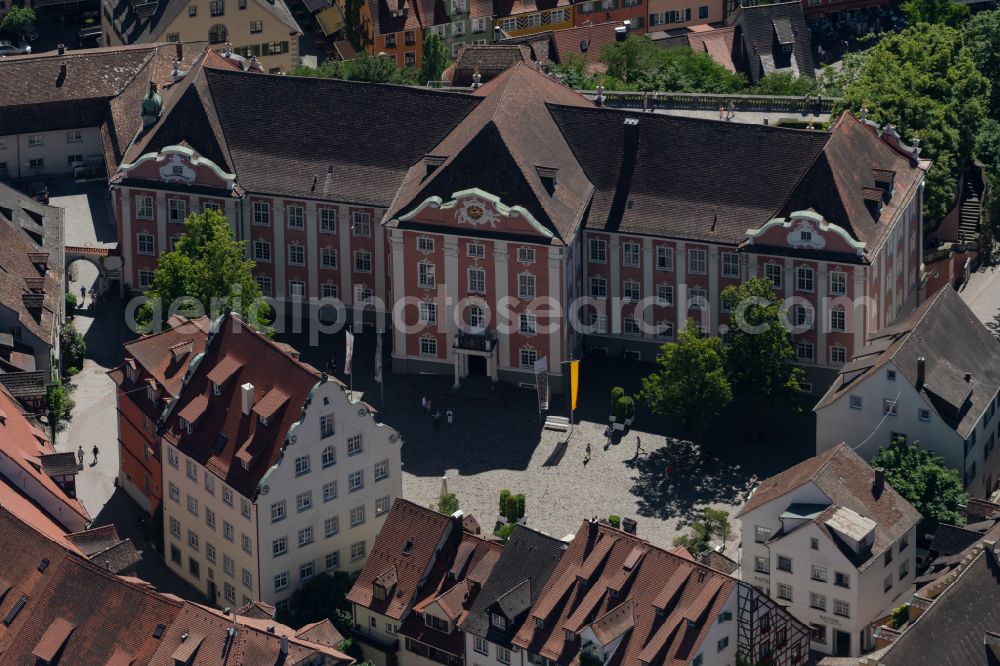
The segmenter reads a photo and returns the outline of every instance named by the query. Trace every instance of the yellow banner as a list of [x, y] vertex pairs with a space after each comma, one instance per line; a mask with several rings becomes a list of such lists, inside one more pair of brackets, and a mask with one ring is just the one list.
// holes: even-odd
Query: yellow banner
[[577, 404], [579, 381], [579, 360], [574, 360], [569, 362], [570, 368], [571, 392], [571, 410], [575, 411]]

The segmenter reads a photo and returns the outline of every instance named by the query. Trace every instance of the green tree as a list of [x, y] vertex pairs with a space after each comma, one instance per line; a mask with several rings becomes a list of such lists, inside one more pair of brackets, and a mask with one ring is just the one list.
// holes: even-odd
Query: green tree
[[10, 7], [6, 14], [0, 19], [0, 33], [6, 33], [15, 35], [19, 35], [37, 22], [36, 16], [33, 10], [29, 7], [16, 5]]
[[727, 350], [727, 367], [729, 380], [736, 390], [753, 396], [764, 403], [782, 402], [797, 407], [797, 397], [801, 395], [801, 382], [804, 378], [803, 370], [793, 365], [794, 355], [790, 331], [786, 327], [782, 304], [768, 279], [753, 278], [739, 285], [730, 285], [722, 291], [722, 300], [728, 303], [733, 313], [730, 325], [731, 340]]
[[244, 258], [245, 242], [234, 240], [232, 230], [223, 214], [212, 209], [202, 213], [190, 215], [185, 222], [185, 234], [177, 241], [176, 249], [161, 256], [150, 287], [146, 293], [148, 301], [139, 312], [140, 321], [153, 327], [162, 326], [173, 307], [193, 316], [209, 313], [213, 317], [227, 306], [260, 330], [268, 330], [270, 309], [263, 300], [262, 292], [252, 273], [254, 262]]
[[561, 62], [550, 66], [550, 70], [555, 72], [566, 86], [576, 90], [592, 90], [597, 86], [596, 78], [587, 71], [586, 60], [583, 54], [571, 53], [561, 58]]
[[369, 32], [369, 27], [362, 18], [361, 10], [366, 0], [345, 0], [344, 5], [344, 16], [345, 20], [344, 31], [345, 36], [356, 51], [361, 52], [372, 43]]
[[297, 629], [306, 624], [328, 618], [342, 634], [348, 634], [353, 627], [352, 605], [345, 599], [352, 586], [352, 579], [346, 572], [338, 571], [332, 574], [321, 573], [308, 580], [291, 595], [288, 611], [278, 613], [276, 619], [282, 623]]
[[449, 61], [445, 43], [434, 33], [429, 33], [425, 39], [424, 44], [421, 64], [417, 81], [418, 85], [427, 85], [428, 82], [441, 80], [441, 75], [448, 65]]
[[764, 76], [750, 92], [757, 95], [796, 96], [802, 96], [815, 93], [818, 88], [817, 80], [806, 76], [796, 76], [786, 72], [773, 72]]
[[388, 83], [412, 85], [417, 83], [417, 70], [410, 68], [406, 69], [398, 67], [393, 59], [383, 55], [372, 55], [362, 50], [354, 59], [346, 61], [326, 60], [318, 68], [300, 67], [293, 70], [290, 75], [321, 78], [333, 78], [346, 80], [379, 83]]
[[694, 522], [689, 533], [677, 536], [673, 541], [673, 546], [684, 546], [692, 555], [697, 556], [711, 549], [711, 543], [714, 538], [723, 540], [723, 546], [732, 536], [732, 529], [728, 512], [705, 507], [702, 520]]
[[449, 493], [441, 497], [434, 508], [440, 513], [448, 515], [452, 515], [460, 508], [457, 496], [453, 493]]
[[48, 417], [53, 437], [59, 432], [64, 430], [68, 421], [72, 419], [72, 411], [75, 407], [75, 403], [71, 396], [74, 387], [71, 383], [65, 385], [58, 379], [48, 388], [46, 400], [48, 411]]
[[882, 124], [891, 123], [907, 142], [919, 133], [923, 156], [934, 161], [926, 180], [924, 207], [925, 223], [931, 228], [939, 222], [953, 205], [957, 191], [957, 178], [966, 158], [972, 154], [978, 125], [987, 110], [988, 81], [978, 70], [969, 50], [963, 43], [961, 33], [947, 26], [922, 23], [886, 37], [875, 46], [862, 65], [857, 79], [846, 88], [843, 100], [836, 111], [849, 109], [855, 112], [865, 106], [869, 109], [871, 118]]
[[913, 25], [920, 23], [945, 25], [954, 28], [958, 28], [968, 15], [969, 11], [967, 6], [954, 0], [908, 0], [899, 6], [908, 18], [908, 24]]
[[885, 471], [886, 481], [924, 517], [919, 527], [921, 533], [933, 533], [940, 522], [960, 526], [965, 524], [961, 506], [967, 502], [968, 496], [963, 489], [962, 480], [958, 471], [945, 466], [943, 458], [925, 449], [920, 448], [917, 443], [907, 443], [897, 438], [887, 447], [881, 448], [871, 462], [872, 467], [881, 468]]
[[990, 114], [995, 120], [1000, 120], [1000, 10], [978, 12], [973, 15], [966, 25], [964, 35], [964, 42], [981, 73], [989, 78], [991, 83]]
[[72, 323], [67, 323], [60, 329], [60, 356], [63, 372], [67, 374], [74, 374], [82, 369], [83, 364], [86, 352], [86, 343], [83, 337]]
[[678, 337], [677, 342], [664, 344], [657, 359], [659, 370], [641, 380], [643, 386], [640, 396], [654, 414], [667, 413], [691, 423], [700, 431], [706, 427], [710, 418], [722, 412], [732, 402], [732, 393], [725, 369], [725, 353], [720, 339], [713, 337], [701, 337], [693, 321], [689, 321]]
[[847, 52], [843, 56], [840, 67], [836, 68], [828, 66], [823, 66], [821, 72], [817, 75], [818, 91], [821, 95], [829, 97], [842, 97], [849, 86], [853, 85], [859, 78], [862, 67], [871, 54], [873, 49], [869, 48], [864, 50]]
[[746, 79], [741, 75], [732, 73], [716, 62], [707, 53], [699, 53], [689, 49], [662, 49], [643, 36], [631, 35], [624, 41], [607, 44], [602, 51], [601, 60], [608, 68], [603, 84], [609, 89], [648, 91], [726, 93], [738, 92], [746, 87]]

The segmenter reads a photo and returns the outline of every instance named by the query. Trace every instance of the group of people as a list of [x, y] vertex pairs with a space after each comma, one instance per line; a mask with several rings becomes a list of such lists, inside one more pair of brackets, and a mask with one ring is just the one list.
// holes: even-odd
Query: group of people
[[[79, 467], [83, 468], [85, 453], [82, 445], [78, 447], [77, 455], [78, 463]], [[94, 445], [92, 449], [93, 460], [91, 466], [96, 466], [98, 459], [99, 449], [97, 445]]]
[[[85, 286], [81, 286], [80, 291], [81, 297], [80, 304], [79, 304], [81, 308], [85, 307], [88, 291]], [[91, 302], [91, 306], [96, 305], [97, 301], [97, 297], [98, 293], [95, 287], [92, 286], [89, 291]]]
[[[425, 396], [422, 396], [421, 401], [422, 409], [425, 415], [433, 415], [434, 425], [434, 429], [440, 429], [442, 417], [440, 410], [434, 411], [432, 405], [432, 400]], [[454, 421], [454, 412], [449, 408], [445, 413], [445, 417], [449, 426], [453, 425]]]

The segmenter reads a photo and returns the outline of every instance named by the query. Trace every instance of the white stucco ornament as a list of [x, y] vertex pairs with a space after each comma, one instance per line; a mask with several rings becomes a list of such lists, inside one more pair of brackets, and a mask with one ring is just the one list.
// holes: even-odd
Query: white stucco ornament
[[797, 249], [807, 248], [808, 249], [821, 249], [825, 247], [826, 241], [815, 225], [806, 220], [802, 220], [787, 236], [787, 241], [790, 246]]
[[493, 207], [488, 205], [485, 201], [477, 197], [471, 197], [463, 200], [456, 211], [456, 220], [460, 223], [464, 223], [476, 226], [488, 225], [492, 228], [496, 228], [498, 215]]
[[159, 169], [159, 173], [162, 179], [167, 182], [176, 181], [190, 182], [194, 180], [195, 176], [194, 170], [187, 164], [182, 159], [181, 155], [175, 154], [169, 157], [164, 165]]

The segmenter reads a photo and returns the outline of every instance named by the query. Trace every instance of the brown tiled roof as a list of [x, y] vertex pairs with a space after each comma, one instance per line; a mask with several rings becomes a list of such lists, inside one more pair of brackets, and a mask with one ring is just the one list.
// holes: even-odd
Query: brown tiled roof
[[[766, 74], [776, 71], [786, 71], [796, 76], [815, 77], [815, 67], [811, 45], [811, 32], [805, 20], [802, 3], [795, 0], [764, 5], [746, 5], [739, 7], [730, 20], [739, 26], [748, 64], [751, 83], [756, 84]], [[792, 43], [791, 53], [784, 52], [782, 44]]]
[[[859, 569], [863, 570], [878, 558], [889, 547], [918, 523], [922, 516], [886, 482], [881, 493], [874, 490], [875, 470], [846, 444], [840, 444], [781, 473], [764, 481], [751, 495], [737, 515], [741, 516], [772, 501], [778, 500], [789, 492], [808, 482], [813, 482], [831, 502], [831, 507], [844, 507], [876, 523], [874, 544], [869, 555], [851, 558]], [[825, 530], [826, 514], [821, 514], [814, 520]]]
[[[477, 187], [498, 197], [506, 204], [523, 206], [560, 241], [569, 244], [575, 235], [593, 188], [546, 107], [553, 104], [591, 108], [592, 103], [565, 86], [554, 81], [531, 66], [519, 63], [472, 93], [484, 99], [444, 140], [427, 153], [446, 159], [429, 177], [422, 162], [414, 162], [386, 215], [387, 219], [410, 211], [430, 197], [437, 196], [447, 201], [455, 192]], [[546, 191], [537, 167], [557, 170], [557, 186], [551, 195]], [[490, 170], [482, 170], [483, 163], [490, 163]]]
[[[295, 359], [265, 336], [255, 331], [237, 315], [227, 314], [216, 321], [206, 344], [204, 356], [170, 408], [165, 425], [165, 436], [185, 453], [213, 472], [245, 497], [255, 497], [259, 480], [278, 458], [289, 426], [300, 417], [302, 407], [312, 389], [320, 379], [320, 373], [310, 366]], [[288, 395], [289, 399], [268, 426], [262, 426], [256, 416], [242, 414], [242, 384], [253, 384], [255, 401], [278, 387]], [[221, 395], [215, 396], [208, 376], [226, 359], [234, 359], [241, 368], [223, 388]], [[180, 429], [177, 420], [189, 410], [200, 415], [192, 435]], [[235, 461], [237, 452], [246, 445], [255, 453], [254, 463], [247, 472]], [[215, 447], [220, 438], [225, 438], [224, 446], [216, 452]]]
[[735, 30], [733, 26], [721, 27], [706, 30], [693, 30], [686, 35], [688, 44], [693, 51], [706, 53], [715, 61], [730, 71], [736, 73], [736, 67], [733, 60], [733, 53]]
[[[4, 215], [0, 213], [0, 301], [15, 313], [19, 324], [38, 339], [51, 346], [55, 346], [56, 324], [62, 309], [62, 279], [61, 256], [46, 256], [42, 272], [31, 259], [36, 254], [45, 255], [43, 247]], [[9, 195], [7, 186], [0, 184], [0, 208], [6, 204], [18, 208], [24, 196], [17, 193]], [[36, 300], [40, 300], [40, 307], [36, 308], [25, 302], [25, 297], [34, 298], [41, 288], [41, 293]], [[3, 61], [0, 61], [0, 80], [3, 76]], [[0, 114], [0, 128], [4, 125]], [[0, 99], [4, 96], [0, 90]]]
[[72, 451], [46, 454], [39, 456], [39, 461], [44, 472], [50, 476], [59, 476], [74, 475], [78, 472], [78, 468], [76, 456]]
[[467, 44], [461, 46], [454, 62], [448, 69], [451, 74], [450, 78], [442, 74], [446, 80], [450, 80], [453, 86], [470, 86], [473, 82], [473, 75], [477, 70], [482, 77], [479, 83], [485, 83], [519, 62], [531, 63], [531, 51], [527, 45], [503, 44], [475, 45]]
[[[589, 229], [735, 244], [745, 240], [747, 228], [767, 222], [780, 210], [800, 178], [806, 173], [829, 139], [829, 133], [623, 111], [552, 106], [548, 108], [595, 189], [585, 224]], [[634, 153], [625, 148], [625, 119], [638, 120], [638, 142]], [[725, 188], [706, 188], [705, 182], [725, 182]]]
[[237, 613], [241, 616], [254, 619], [269, 620], [274, 618], [276, 611], [275, 607], [262, 601], [253, 601], [238, 610]]
[[[874, 128], [862, 122], [849, 112], [844, 112], [834, 123], [829, 134], [829, 142], [791, 195], [782, 212], [786, 214], [796, 210], [813, 209], [823, 215], [824, 219], [845, 229], [856, 239], [866, 244], [865, 252], [871, 256], [881, 245], [892, 226], [889, 222], [899, 215], [914, 194], [925, 173], [925, 168], [878, 138]], [[877, 188], [873, 168], [894, 172], [893, 193], [875, 220], [865, 202], [865, 188]]]
[[[592, 25], [592, 27], [577, 27], [549, 32], [552, 48], [550, 52], [550, 59], [556, 63], [563, 63], [569, 55], [582, 56], [586, 64], [587, 71], [592, 73], [606, 71], [607, 67], [600, 59], [605, 45], [616, 43], [616, 34], [615, 29], [623, 25], [620, 20]], [[582, 42], [587, 42], [587, 48], [584, 52], [581, 47]]]
[[[102, 0], [103, 8], [119, 28], [123, 39], [127, 44], [146, 44], [157, 41], [162, 41], [163, 34], [189, 4], [183, 0], [158, 0], [140, 5], [130, 3], [126, 0]], [[283, 0], [256, 0], [262, 8], [276, 20], [285, 26], [290, 36], [299, 35], [303, 32]]]
[[422, 598], [413, 606], [413, 611], [399, 627], [399, 634], [457, 656], [464, 654], [464, 633], [457, 629], [449, 635], [427, 626], [423, 618], [424, 611], [435, 603], [456, 626], [462, 623], [475, 601], [484, 581], [489, 575], [500, 556], [503, 546], [499, 543], [454, 528], [420, 591]]
[[[137, 375], [137, 382], [150, 376], [172, 396], [176, 396], [180, 389], [184, 375], [191, 360], [203, 351], [211, 321], [205, 316], [192, 321], [182, 318], [172, 319], [164, 331], [144, 336], [123, 345], [126, 354], [135, 360], [138, 369], [142, 370], [142, 376]], [[191, 351], [185, 354], [174, 353], [175, 349], [187, 342], [191, 342]]]
[[[5, 416], [0, 421], [0, 453], [20, 469], [21, 473], [32, 478], [40, 488], [40, 492], [59, 503], [60, 507], [73, 516], [75, 522], [81, 520], [85, 523], [91, 522], [91, 518], [81, 502], [77, 499], [69, 496], [51, 477], [42, 470], [39, 457], [56, 453], [45, 434], [27, 420], [19, 404], [5, 389], [0, 389], [0, 412]], [[55, 520], [66, 519], [66, 516], [50, 516]]]
[[[585, 521], [567, 549], [530, 614], [542, 624], [530, 620], [524, 623], [514, 639], [514, 644], [560, 663], [573, 663], [580, 653], [580, 632], [588, 625], [604, 635], [625, 634], [616, 652], [616, 664], [652, 663], [668, 666], [685, 666], [691, 663], [722, 609], [736, 589], [737, 581], [731, 577], [652, 545], [607, 525]], [[577, 639], [567, 642], [565, 632], [573, 632]], [[650, 612], [650, 606], [660, 609], [660, 613]]]
[[[452, 518], [397, 497], [385, 520], [363, 569], [346, 598], [350, 601], [395, 620], [401, 619], [417, 600], [420, 592], [418, 585], [429, 573], [436, 550], [444, 537], [452, 527]], [[374, 598], [373, 583], [393, 566], [397, 571], [397, 582], [393, 590], [387, 590], [386, 598], [380, 601]]]
[[60, 652], [76, 626], [62, 617], [56, 617], [42, 635], [31, 655], [45, 664], [51, 663]]
[[708, 550], [700, 557], [700, 561], [704, 564], [720, 572], [728, 574], [733, 574], [739, 568], [739, 564], [721, 553], [714, 550]]
[[[967, 438], [1000, 386], [1000, 351], [994, 338], [959, 295], [951, 287], [946, 285], [903, 320], [877, 332], [843, 369], [814, 410], [818, 410], [843, 397], [889, 363], [918, 391], [928, 408], [962, 437]], [[924, 382], [919, 384], [917, 370], [919, 358], [925, 359]]]
[[339, 632], [328, 618], [324, 619], [304, 626], [295, 633], [296, 636], [305, 640], [335, 648], [339, 646], [344, 639], [343, 635]]
[[121, 540], [114, 525], [110, 524], [83, 531], [69, 534], [65, 538], [75, 545], [87, 557], [104, 550], [116, 544]]
[[29, 372], [0, 372], [0, 382], [14, 397], [18, 398], [42, 395], [46, 393], [49, 380], [49, 373], [45, 371], [33, 371]]
[[528, 13], [561, 7], [567, 7], [571, 4], [570, 0], [494, 0], [494, 15], [498, 18]]
[[[472, 96], [411, 87], [309, 78], [266, 76], [204, 67], [196, 73], [183, 96], [165, 94], [163, 119], [130, 150], [125, 161], [132, 161], [141, 155], [188, 139], [192, 148], [236, 174], [240, 186], [249, 191], [381, 206], [389, 205], [407, 169], [419, 160], [458, 123], [479, 100]], [[287, 131], [289, 127], [309, 128], [319, 114], [338, 118], [342, 132]], [[245, 100], [256, 99], [260, 108], [255, 123], [247, 123]], [[400, 114], [401, 109], [418, 109], [420, 113]], [[260, 154], [268, 154], [268, 160], [262, 162]]]

